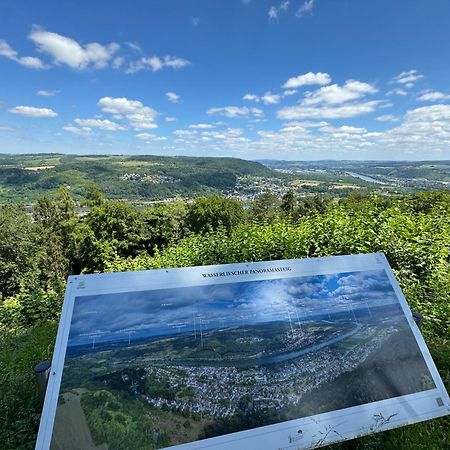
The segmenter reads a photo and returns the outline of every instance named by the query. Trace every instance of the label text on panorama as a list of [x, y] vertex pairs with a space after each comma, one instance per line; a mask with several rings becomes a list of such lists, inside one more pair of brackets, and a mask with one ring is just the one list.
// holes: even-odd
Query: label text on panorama
[[203, 278], [216, 277], [237, 276], [242, 275], [259, 274], [263, 273], [284, 272], [292, 271], [291, 267], [269, 267], [271, 268], [249, 269], [230, 271], [216, 272], [206, 273], [202, 273]]

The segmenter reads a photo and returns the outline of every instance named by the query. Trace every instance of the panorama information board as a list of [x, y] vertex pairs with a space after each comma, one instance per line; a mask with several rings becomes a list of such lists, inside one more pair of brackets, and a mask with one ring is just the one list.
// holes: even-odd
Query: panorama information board
[[402, 293], [383, 253], [132, 272], [74, 276], [69, 278], [36, 448], [40, 450], [147, 449], [175, 446], [180, 449], [307, 449], [448, 414], [450, 410], [450, 400]]

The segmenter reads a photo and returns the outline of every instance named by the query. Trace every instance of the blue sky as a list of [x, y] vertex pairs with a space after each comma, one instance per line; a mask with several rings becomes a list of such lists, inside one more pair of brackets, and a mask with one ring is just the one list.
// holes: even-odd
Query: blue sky
[[363, 310], [364, 314], [368, 314], [369, 308], [386, 305], [399, 304], [384, 270], [376, 270], [328, 275], [223, 284], [104, 295], [77, 297], [75, 301], [68, 346], [91, 342], [92, 336], [96, 336], [96, 341], [112, 341], [120, 339], [128, 339], [128, 330], [138, 337], [194, 331], [194, 323], [198, 331], [201, 322], [203, 329], [277, 321], [303, 321], [313, 316], [343, 312], [347, 314], [350, 320], [354, 320], [352, 311]]
[[233, 156], [249, 159], [450, 159], [450, 3], [446, 0], [379, 0], [370, 2], [358, 0], [190, 0], [76, 1], [0, 1], [0, 153], [51, 152], [104, 154], [139, 154]]

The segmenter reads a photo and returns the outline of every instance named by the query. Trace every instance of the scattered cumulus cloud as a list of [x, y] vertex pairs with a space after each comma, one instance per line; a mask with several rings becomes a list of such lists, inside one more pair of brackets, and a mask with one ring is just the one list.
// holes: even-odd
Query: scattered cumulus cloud
[[361, 127], [357, 127], [346, 125], [344, 125], [340, 127], [335, 127], [327, 125], [328, 126], [321, 127], [321, 131], [325, 133], [340, 134], [354, 134], [358, 135], [367, 133], [367, 129]]
[[280, 95], [271, 93], [272, 92], [268, 91], [261, 97], [261, 101], [265, 104], [267, 105], [272, 104], [278, 104], [280, 101]]
[[301, 18], [307, 14], [311, 14], [313, 10], [314, 6], [314, 1], [316, 0], [307, 0], [298, 8], [295, 15], [297, 16], [295, 17]]
[[53, 32], [48, 32], [41, 28], [34, 28], [28, 36], [35, 44], [39, 52], [46, 54], [53, 58], [54, 65], [66, 65], [76, 70], [83, 70], [89, 67], [97, 69], [102, 69], [106, 67], [111, 59], [120, 47], [117, 43], [112, 43], [104, 45], [95, 42], [81, 45], [73, 39]]
[[166, 116], [165, 119], [166, 122], [175, 122], [177, 119], [174, 117], [170, 116]]
[[324, 127], [328, 125], [328, 123], [324, 121], [317, 122], [313, 121], [292, 121], [285, 123], [286, 128], [287, 127], [298, 128], [320, 128]]
[[424, 76], [417, 73], [417, 70], [412, 69], [414, 70], [405, 71], [400, 73], [400, 74], [393, 78], [392, 82], [400, 84], [407, 88], [410, 88], [414, 86], [416, 82], [424, 78]]
[[337, 105], [351, 100], [355, 100], [363, 97], [368, 94], [373, 94], [377, 92], [377, 90], [373, 85], [355, 80], [349, 80], [342, 86], [335, 84], [323, 87], [315, 91], [306, 93], [305, 98], [301, 104], [306, 106], [320, 104]]
[[173, 130], [173, 134], [177, 136], [190, 136], [198, 134], [198, 131], [193, 130], [189, 130], [179, 129], [174, 131]]
[[296, 89], [288, 89], [283, 92], [283, 96], [286, 97], [294, 95], [298, 93], [298, 90]]
[[215, 125], [211, 124], [200, 123], [198, 124], [193, 124], [189, 125], [189, 128], [194, 129], [210, 129], [215, 128]]
[[282, 108], [277, 113], [278, 118], [283, 120], [308, 119], [337, 119], [354, 117], [373, 112], [379, 107], [382, 102], [375, 100], [365, 102], [335, 106], [326, 106], [312, 107], [300, 105]]
[[295, 89], [307, 85], [326, 85], [331, 82], [331, 78], [329, 74], [320, 72], [317, 73], [309, 72], [308, 73], [294, 77], [290, 78], [281, 86], [285, 89]]
[[185, 59], [171, 56], [157, 57], [159, 56], [154, 56], [150, 57], [142, 57], [136, 61], [132, 61], [128, 66], [125, 73], [131, 74], [136, 73], [143, 70], [150, 70], [154, 72], [158, 71], [165, 68], [179, 69], [191, 65], [191, 62]]
[[106, 131], [122, 131], [127, 128], [119, 124], [106, 119], [82, 119], [76, 118], [74, 121], [76, 124], [82, 127], [97, 128]]
[[126, 98], [103, 97], [98, 102], [98, 104], [104, 112], [112, 114], [115, 119], [127, 121], [130, 127], [136, 130], [150, 129], [157, 128], [157, 124], [154, 122], [158, 114], [158, 112], [152, 108], [144, 105], [139, 100], [130, 100]]
[[84, 136], [93, 134], [92, 129], [88, 127], [78, 127], [71, 125], [66, 125], [68, 126], [64, 126], [63, 129], [68, 132], [78, 135]]
[[198, 146], [204, 144], [208, 145], [231, 146], [251, 143], [250, 139], [243, 136], [244, 132], [243, 128], [232, 128], [230, 127], [222, 130], [214, 130], [201, 128], [191, 129], [180, 129], [173, 132], [176, 137], [175, 143], [186, 145]]
[[379, 107], [385, 105], [385, 102], [377, 100], [369, 101], [362, 101], [365, 96], [376, 93], [377, 89], [371, 84], [355, 80], [347, 80], [343, 86], [335, 84], [322, 87], [314, 91], [310, 91], [306, 92], [299, 105], [286, 107], [278, 110], [277, 114], [278, 118], [285, 120], [308, 119], [334, 119], [354, 117], [375, 111]]
[[278, 104], [280, 101], [281, 96], [278, 94], [273, 94], [273, 93], [269, 91], [264, 94], [265, 95], [259, 96], [255, 94], [248, 93], [243, 96], [243, 99], [247, 101], [252, 101], [257, 103], [261, 102], [267, 105], [274, 104]]
[[163, 136], [158, 136], [153, 134], [147, 133], [138, 133], [140, 134], [136, 134], [135, 137], [148, 143], [152, 141], [162, 141], [167, 140], [167, 138]]
[[225, 107], [214, 107], [210, 108], [207, 112], [208, 115], [221, 115], [230, 118], [239, 118], [247, 117], [251, 116], [259, 118], [265, 116], [262, 110], [258, 108], [253, 108], [233, 106], [227, 106]]
[[17, 106], [8, 110], [11, 113], [27, 117], [48, 118], [56, 117], [58, 115], [54, 110], [47, 108], [40, 108], [28, 106]]
[[385, 114], [387, 115], [381, 115], [375, 118], [375, 120], [382, 122], [395, 122], [399, 120], [395, 115], [389, 114]]
[[118, 69], [124, 65], [126, 60], [123, 56], [118, 56], [114, 58], [112, 62], [112, 66], [114, 69]]
[[408, 94], [409, 93], [405, 90], [401, 88], [395, 88], [390, 90], [389, 90], [386, 95], [389, 96], [397, 95], [400, 96], [407, 96]]
[[77, 71], [104, 69], [110, 67], [116, 70], [120, 69], [129, 75], [143, 70], [158, 71], [164, 68], [171, 68], [175, 70], [188, 66], [191, 62], [183, 58], [168, 55], [161, 57], [156, 55], [152, 56], [141, 56], [143, 52], [141, 46], [135, 42], [125, 42], [122, 46], [115, 42], [104, 44], [93, 42], [84, 44], [71, 37], [48, 31], [39, 26], [34, 26], [28, 36], [35, 46], [37, 52], [52, 62], [45, 63], [41, 58], [34, 56], [21, 56], [4, 40], [0, 40], [0, 55], [16, 62], [27, 68], [36, 69], [47, 69], [53, 66], [66, 66]]
[[39, 57], [25, 56], [19, 57], [16, 51], [12, 49], [8, 43], [4, 40], [0, 40], [0, 56], [3, 56], [25, 67], [38, 70], [46, 69], [50, 66], [45, 65]]
[[175, 93], [173, 92], [167, 92], [166, 95], [167, 99], [172, 103], [178, 103], [180, 101], [181, 97]]
[[244, 101], [245, 100], [250, 101], [260, 102], [260, 97], [254, 94], [248, 93], [243, 96]]
[[431, 91], [433, 92], [428, 92], [423, 94], [417, 98], [417, 100], [422, 101], [427, 101], [432, 102], [450, 100], [450, 94], [446, 94], [442, 92], [436, 91]]
[[37, 95], [47, 97], [51, 97], [56, 95], [60, 92], [56, 90], [39, 90], [38, 92], [37, 90]]

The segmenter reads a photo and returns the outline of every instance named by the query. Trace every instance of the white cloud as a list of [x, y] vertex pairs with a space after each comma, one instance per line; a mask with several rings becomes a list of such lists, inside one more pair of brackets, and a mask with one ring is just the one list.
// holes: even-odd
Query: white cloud
[[243, 98], [244, 100], [251, 101], [259, 102], [260, 101], [260, 97], [254, 94], [248, 93], [243, 96]]
[[175, 122], [177, 119], [175, 117], [167, 116], [165, 118], [166, 123], [167, 122]]
[[390, 90], [385, 94], [388, 96], [397, 95], [401, 96], [405, 96], [408, 95], [408, 92], [403, 89], [399, 88], [395, 88]]
[[442, 105], [438, 104], [438, 105], [427, 106], [414, 109], [407, 112], [405, 118], [405, 122], [410, 123], [417, 123], [415, 124], [426, 122], [438, 122], [443, 124], [446, 128], [450, 130], [450, 105]]
[[298, 93], [298, 90], [294, 89], [288, 89], [283, 92], [283, 96], [285, 97], [294, 95]]
[[164, 95], [166, 95], [168, 99], [171, 103], [178, 103], [180, 101], [181, 97], [175, 93], [173, 92], [168, 92]]
[[286, 13], [288, 10], [290, 6], [290, 0], [284, 0], [277, 6], [279, 7], [273, 6], [271, 6], [268, 13], [269, 21], [276, 20], [278, 19], [280, 15]]
[[323, 121], [319, 122], [307, 121], [291, 121], [293, 122], [289, 122], [285, 123], [285, 126], [290, 127], [312, 128], [315, 128], [324, 127], [328, 125], [328, 123]]
[[[302, 122], [290, 122], [289, 126], [277, 131], [267, 131], [259, 133], [261, 139], [252, 143], [253, 152], [266, 148], [268, 152], [275, 146], [282, 155], [290, 155], [293, 160], [298, 151], [303, 155], [307, 154], [310, 159], [316, 159], [332, 157], [342, 159], [346, 156], [350, 159], [359, 158], [364, 154], [364, 158], [387, 159], [423, 158], [423, 148], [427, 148], [427, 156], [442, 159], [450, 154], [450, 106], [441, 104], [413, 109], [407, 112], [402, 122], [396, 127], [380, 132], [371, 131], [350, 125], [346, 125], [339, 127], [323, 126], [313, 132], [302, 126]], [[388, 115], [389, 121], [398, 119]]]
[[287, 11], [289, 8], [290, 4], [290, 0], [284, 0], [280, 5], [279, 7], [281, 11]]
[[173, 131], [173, 134], [177, 136], [192, 136], [198, 134], [198, 131], [194, 130], [186, 130], [181, 129]]
[[158, 136], [153, 134], [147, 133], [138, 133], [140, 134], [136, 134], [135, 137], [141, 140], [149, 142], [150, 141], [160, 141], [167, 140], [167, 138], [163, 136]]
[[418, 74], [416, 70], [408, 70], [410, 71], [405, 71], [400, 73], [400, 74], [393, 78], [392, 82], [398, 83], [403, 85], [408, 88], [411, 88], [415, 83], [421, 79], [425, 78], [424, 77], [423, 75]]
[[422, 101], [431, 101], [429, 102], [441, 101], [450, 100], [450, 94], [446, 94], [438, 91], [431, 91], [433, 92], [428, 92], [424, 94], [417, 98], [417, 100]]
[[383, 103], [379, 101], [369, 101], [367, 102], [341, 105], [336, 107], [332, 106], [309, 107], [301, 105], [282, 108], [277, 113], [278, 118], [285, 120], [306, 119], [336, 119], [353, 117], [369, 113], [374, 111]]
[[220, 130], [205, 130], [201, 131], [189, 129], [190, 130], [183, 129], [177, 130], [173, 133], [176, 137], [175, 142], [184, 146], [188, 145], [193, 146], [209, 145], [218, 146], [227, 146], [240, 145], [251, 141], [243, 136], [243, 130], [240, 128], [227, 128]]
[[212, 138], [212, 139], [240, 141], [242, 140], [243, 130], [240, 128], [228, 128], [224, 130], [205, 131], [201, 133], [201, 136], [208, 137]]
[[[280, 109], [277, 113], [278, 117], [285, 120], [306, 119], [333, 119], [353, 117], [371, 112], [375, 110], [379, 107], [386, 106], [386, 102], [380, 101], [371, 101], [347, 103], [356, 100], [360, 100], [367, 95], [376, 93], [377, 89], [373, 85], [355, 80], [347, 80], [343, 86], [335, 84], [322, 87], [312, 92], [306, 92], [305, 96], [298, 106], [287, 107]], [[322, 77], [324, 82], [328, 79]], [[309, 81], [314, 78], [308, 77]]]
[[113, 59], [112, 66], [114, 69], [118, 69], [123, 66], [123, 65], [125, 62], [125, 58], [122, 56], [118, 56]]
[[81, 70], [91, 67], [98, 69], [105, 68], [115, 53], [119, 50], [120, 46], [114, 42], [104, 46], [96, 42], [87, 44], [83, 46], [71, 38], [39, 28], [35, 28], [28, 36], [35, 44], [38, 50], [51, 56], [57, 65], [64, 64], [74, 69]]
[[139, 100], [130, 100], [126, 98], [120, 98], [104, 97], [99, 100], [98, 104], [102, 109], [102, 111], [113, 114], [116, 119], [123, 119], [127, 120], [130, 126], [136, 130], [157, 128], [157, 124], [154, 121], [158, 114], [154, 109], [143, 105]]
[[215, 125], [209, 124], [200, 123], [198, 124], [193, 124], [189, 125], [189, 128], [196, 129], [208, 129], [215, 128]]
[[340, 127], [333, 127], [328, 125], [321, 128], [321, 131], [326, 133], [345, 134], [357, 134], [355, 135], [363, 134], [367, 132], [367, 129], [359, 127], [355, 127], [347, 125], [344, 125]]
[[309, 72], [308, 73], [294, 77], [290, 78], [281, 86], [285, 89], [293, 89], [298, 88], [302, 86], [309, 85], [326, 85], [331, 82], [331, 78], [329, 74], [320, 72], [317, 73]]
[[89, 135], [93, 134], [91, 128], [87, 127], [81, 127], [81, 128], [73, 126], [74, 125], [69, 125], [62, 128], [64, 129], [64, 130], [71, 133], [78, 135]]
[[217, 129], [209, 130], [193, 129], [177, 130], [174, 141], [175, 149], [196, 152], [200, 151], [209, 154], [224, 154], [255, 159], [273, 157], [274, 147], [279, 158], [296, 160], [309, 159], [375, 159], [380, 160], [423, 159], [423, 149], [427, 148], [427, 159], [448, 159], [450, 155], [450, 105], [433, 105], [414, 109], [397, 118], [391, 114], [378, 115], [389, 127], [379, 132], [347, 121], [337, 125], [321, 119], [325, 116], [334, 119], [342, 119], [378, 110], [386, 105], [385, 101], [360, 101], [334, 105], [317, 105], [313, 107], [297, 105], [293, 108], [282, 108], [277, 116], [287, 121], [278, 129], [253, 130], [256, 136], [250, 140], [242, 129]]
[[312, 13], [314, 6], [314, 0], [307, 0], [300, 6], [296, 12], [296, 17], [300, 18], [309, 13]]
[[280, 101], [280, 95], [276, 94], [273, 94], [269, 91], [268, 90], [261, 98], [262, 102], [267, 105], [268, 104], [278, 104]]
[[150, 70], [154, 72], [158, 71], [166, 67], [174, 69], [179, 69], [191, 65], [191, 62], [185, 59], [171, 56], [166, 56], [162, 58], [155, 56], [150, 57], [143, 57], [136, 61], [131, 62], [127, 68], [126, 73], [130, 74], [138, 72], [142, 70]]
[[140, 45], [138, 43], [134, 42], [126, 41], [125, 44], [127, 46], [132, 50], [137, 53], [142, 53], [142, 49]]
[[43, 63], [39, 58], [30, 56], [19, 57], [16, 51], [12, 49], [8, 43], [4, 40], [0, 40], [0, 55], [5, 57], [16, 62], [25, 67], [34, 69], [39, 70], [48, 68], [48, 66]]
[[257, 108], [253, 108], [232, 106], [227, 106], [225, 107], [216, 107], [210, 108], [207, 112], [208, 115], [222, 115], [226, 117], [233, 118], [246, 117], [251, 116], [258, 117], [262, 117], [264, 114], [262, 110]]
[[25, 67], [39, 70], [42, 69], [46, 69], [50, 66], [45, 65], [40, 59], [36, 57], [26, 56], [27, 57], [22, 57], [18, 58], [17, 62]]
[[39, 90], [38, 92], [37, 90], [37, 95], [42, 96], [49, 97], [57, 95], [59, 92], [60, 91], [52, 90], [53, 91], [47, 90]]
[[12, 60], [16, 60], [17, 58], [17, 52], [12, 49], [8, 43], [4, 40], [0, 40], [0, 55]]
[[106, 119], [82, 119], [76, 118], [74, 121], [76, 124], [82, 127], [97, 128], [106, 131], [122, 131], [127, 129], [124, 126]]
[[355, 80], [349, 80], [342, 86], [335, 84], [323, 87], [313, 92], [308, 92], [305, 98], [302, 102], [302, 105], [307, 106], [319, 104], [335, 105], [358, 99], [368, 94], [372, 94], [377, 92], [377, 90], [373, 85]]
[[385, 114], [387, 115], [381, 115], [375, 118], [375, 120], [382, 122], [394, 122], [399, 120], [395, 115], [389, 114]]
[[47, 118], [56, 117], [58, 114], [51, 109], [47, 108], [39, 108], [28, 106], [17, 106], [8, 110], [9, 112], [23, 116], [30, 117], [38, 117]]
[[268, 13], [269, 20], [274, 20], [278, 19], [278, 10], [275, 6], [271, 6]]

